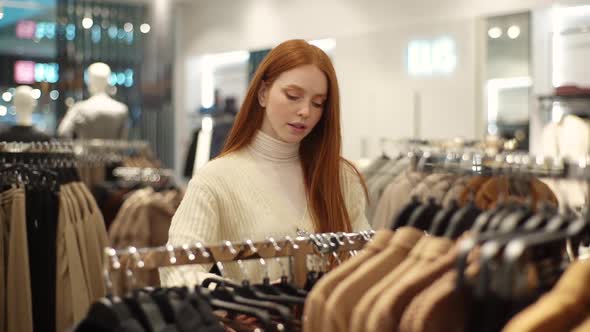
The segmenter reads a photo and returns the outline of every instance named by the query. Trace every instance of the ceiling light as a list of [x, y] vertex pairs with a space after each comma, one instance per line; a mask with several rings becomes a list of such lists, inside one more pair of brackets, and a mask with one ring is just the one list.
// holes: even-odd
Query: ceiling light
[[124, 24], [124, 30], [129, 33], [129, 32], [133, 31], [133, 24], [128, 22]]
[[513, 25], [508, 28], [507, 33], [508, 37], [512, 39], [516, 39], [520, 35], [521, 31], [518, 25]]
[[498, 27], [493, 27], [488, 30], [488, 36], [493, 39], [496, 39], [501, 37], [502, 35], [502, 30]]
[[41, 91], [38, 89], [33, 89], [31, 92], [31, 96], [35, 99], [39, 99], [41, 96]]
[[0, 116], [5, 116], [7, 113], [8, 109], [4, 106], [0, 105]]
[[151, 26], [149, 24], [145, 23], [142, 23], [140, 27], [140, 31], [145, 34], [149, 33], [151, 29]]
[[93, 22], [92, 18], [88, 17], [85, 17], [82, 21], [82, 25], [84, 29], [89, 29], [93, 26]]
[[6, 102], [10, 102], [12, 98], [12, 93], [7, 91], [2, 94], [2, 99]]
[[56, 90], [52, 90], [50, 93], [50, 98], [53, 100], [57, 100], [59, 97], [59, 92]]

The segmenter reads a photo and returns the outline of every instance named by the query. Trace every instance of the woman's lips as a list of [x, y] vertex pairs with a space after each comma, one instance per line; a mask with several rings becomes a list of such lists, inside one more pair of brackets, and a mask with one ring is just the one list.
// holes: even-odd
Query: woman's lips
[[306, 126], [302, 124], [292, 123], [287, 124], [292, 128], [295, 132], [300, 133], [304, 132], [306, 128]]

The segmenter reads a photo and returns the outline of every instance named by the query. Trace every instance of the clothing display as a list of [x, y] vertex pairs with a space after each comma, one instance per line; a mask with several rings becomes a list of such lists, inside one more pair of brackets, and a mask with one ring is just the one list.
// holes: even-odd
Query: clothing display
[[[124, 202], [108, 232], [109, 234], [110, 246], [116, 249], [126, 248], [130, 246], [139, 247], [155, 247], [165, 245], [168, 239], [168, 232], [172, 218], [183, 197], [183, 193], [178, 190], [170, 190], [159, 192], [154, 191], [152, 187], [148, 187], [129, 193], [127, 198]], [[151, 271], [148, 275], [138, 276], [138, 279], [146, 282], [146, 285], [160, 285], [158, 271]], [[119, 280], [114, 287], [118, 287], [118, 293], [126, 293], [125, 281]]]
[[127, 106], [113, 99], [105, 93], [98, 93], [86, 100], [75, 103], [67, 112], [58, 128], [58, 133], [60, 137], [83, 139], [127, 139], [128, 133], [128, 110]]
[[50, 141], [51, 137], [39, 130], [32, 126], [20, 125], [14, 125], [0, 131], [0, 142], [41, 142]]
[[[478, 210], [474, 202], [470, 202], [456, 212], [441, 231], [432, 225], [438, 220], [425, 214], [415, 219], [421, 208], [433, 203], [422, 203], [414, 207], [409, 220], [396, 220], [392, 228], [377, 231], [372, 241], [355, 257], [338, 266], [319, 281], [306, 298], [303, 320], [304, 331], [501, 331], [568, 331], [586, 324], [589, 293], [585, 290], [590, 274], [590, 266], [584, 261], [571, 262], [563, 253], [568, 240], [586, 236], [588, 229], [584, 216], [560, 215], [553, 209], [533, 212], [528, 205], [512, 201], [496, 208], [494, 214]], [[510, 255], [501, 255], [512, 248], [518, 246], [523, 249]], [[492, 215], [503, 215], [498, 225]], [[556, 225], [556, 220], [564, 220], [560, 227]], [[473, 209], [478, 212], [469, 214], [464, 212]]]
[[[379, 172], [388, 176], [382, 176], [380, 180], [374, 172], [372, 178], [367, 179], [368, 191], [373, 194], [372, 199], [378, 199], [377, 204], [370, 205], [369, 210], [374, 206], [373, 218], [370, 222], [374, 229], [388, 228], [406, 205], [414, 198], [423, 201], [432, 198], [434, 202], [443, 206], [448, 206], [453, 202], [457, 202], [461, 206], [472, 200], [478, 208], [485, 210], [492, 208], [500, 202], [513, 200], [520, 201], [530, 200], [534, 207], [538, 202], [544, 202], [556, 206], [558, 202], [554, 192], [545, 183], [538, 179], [509, 179], [503, 176], [478, 176], [458, 175], [441, 173], [427, 175], [423, 173], [408, 170], [409, 162], [403, 160], [384, 163]], [[397, 174], [392, 178], [388, 172], [389, 168], [392, 174]], [[405, 165], [400, 168], [400, 164]]]
[[[543, 128], [542, 137], [542, 152], [545, 156], [557, 158], [569, 158], [573, 160], [577, 160], [585, 158], [590, 152], [590, 120], [571, 114], [565, 116], [558, 122], [552, 122], [548, 124]], [[559, 202], [563, 204], [567, 203], [573, 206], [578, 207], [587, 205], [586, 198], [588, 195], [588, 185], [582, 182], [570, 180], [561, 180], [548, 179], [544, 180], [557, 195]]]
[[[50, 152], [53, 146], [39, 145], [43, 149], [35, 151], [35, 145], [12, 144], [7, 151], [0, 151], [0, 157], [11, 164], [4, 164], [0, 173], [0, 184], [4, 190], [0, 193], [1, 266], [0, 287], [1, 331], [64, 331], [83, 318], [91, 303], [106, 294], [101, 274], [103, 259], [102, 249], [108, 244], [106, 231], [102, 217], [94, 199], [87, 188], [80, 182], [75, 168], [71, 166], [75, 160], [72, 152], [64, 153], [64, 146], [58, 146], [56, 152]], [[64, 163], [59, 165], [56, 161]]]
[[[85, 184], [95, 192], [95, 187], [103, 185], [106, 181], [115, 181], [116, 178], [113, 172], [116, 168], [121, 167], [156, 168], [161, 168], [161, 162], [155, 158], [148, 142], [144, 141], [99, 140], [78, 140], [73, 142], [77, 153], [77, 163], [81, 179]], [[112, 218], [108, 220], [109, 225], [112, 220]]]
[[[281, 142], [259, 131], [251, 144], [246, 148], [210, 162], [199, 171], [189, 184], [184, 198], [173, 218], [169, 233], [168, 244], [177, 245], [202, 241], [206, 244], [220, 242], [225, 240], [236, 241], [246, 238], [255, 241], [271, 237], [298, 236], [298, 230], [313, 234], [313, 226], [307, 204], [302, 170], [299, 164], [298, 145]], [[359, 179], [351, 168], [343, 167], [341, 174], [342, 191], [354, 231], [368, 230], [369, 226], [364, 215], [365, 206], [364, 191]], [[163, 268], [159, 271], [162, 284], [168, 287], [189, 284], [199, 284], [202, 279], [206, 277], [211, 266]], [[265, 273], [258, 265], [244, 262], [253, 280], [260, 280]], [[228, 264], [225, 268], [225, 276], [234, 280], [241, 275], [239, 267], [234, 264]], [[268, 264], [272, 281], [279, 277], [281, 269], [274, 261]]]
[[[243, 272], [240, 283], [221, 278], [206, 279], [203, 284], [169, 288], [134, 288], [120, 297], [116, 294], [101, 299], [93, 304], [86, 318], [75, 327], [74, 331], [253, 331], [302, 331], [301, 317], [308, 290], [301, 288], [302, 282], [294, 284], [285, 268], [279, 280], [271, 282], [268, 275], [261, 281], [251, 279]], [[158, 247], [143, 247], [136, 250], [110, 250], [111, 262], [119, 262], [115, 265], [107, 263], [105, 277], [110, 280], [113, 275], [120, 273], [120, 264], [127, 266], [126, 275], [135, 274], [141, 270], [150, 271], [159, 267], [180, 264], [198, 265], [208, 262], [215, 262], [219, 267], [235, 260], [242, 265], [247, 260], [255, 261], [266, 267], [265, 261], [285, 256], [304, 263], [306, 254], [318, 258], [326, 254], [351, 257], [371, 239], [373, 232], [338, 234], [333, 233], [315, 234], [294, 238], [278, 238], [266, 241], [248, 241], [226, 242], [220, 245], [206, 246], [191, 244], [173, 247], [168, 246], [164, 252]], [[317, 271], [313, 268], [307, 269], [305, 286], [317, 283], [325, 274], [325, 270]], [[265, 249], [264, 260], [256, 256], [247, 257], [247, 253], [258, 252]], [[223, 250], [230, 250], [235, 256], [217, 255]], [[140, 267], [132, 268], [131, 260], [144, 263]], [[271, 243], [275, 251], [271, 252], [266, 251]], [[338, 246], [329, 246], [333, 241], [342, 243]], [[290, 248], [290, 252], [283, 252], [284, 248]], [[317, 252], [320, 248], [324, 248], [322, 253]]]
[[[209, 153], [209, 159], [216, 158], [221, 152], [231, 129], [236, 115], [232, 112], [223, 111], [221, 115], [216, 115], [211, 118], [213, 123]], [[193, 176], [199, 138], [199, 134], [201, 133], [201, 129], [199, 126], [194, 132], [186, 155], [183, 174], [186, 178], [190, 178]]]

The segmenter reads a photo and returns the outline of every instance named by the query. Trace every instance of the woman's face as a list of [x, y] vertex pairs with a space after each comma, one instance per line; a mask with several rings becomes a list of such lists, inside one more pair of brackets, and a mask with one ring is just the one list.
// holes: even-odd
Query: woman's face
[[304, 65], [282, 73], [270, 86], [264, 82], [258, 94], [259, 102], [265, 113], [261, 130], [268, 135], [287, 143], [299, 143], [310, 133], [319, 121], [322, 115], [328, 92], [328, 85], [327, 78], [321, 70], [314, 65]]

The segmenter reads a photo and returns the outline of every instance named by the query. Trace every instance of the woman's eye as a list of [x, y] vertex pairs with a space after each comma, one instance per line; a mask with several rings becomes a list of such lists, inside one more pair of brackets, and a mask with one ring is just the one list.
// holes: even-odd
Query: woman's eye
[[323, 107], [323, 103], [319, 103], [313, 102], [312, 105], [317, 108], [321, 108]]
[[300, 97], [288, 94], [286, 94], [286, 95], [289, 100], [293, 100], [294, 101], [298, 99]]

